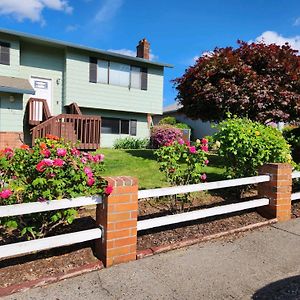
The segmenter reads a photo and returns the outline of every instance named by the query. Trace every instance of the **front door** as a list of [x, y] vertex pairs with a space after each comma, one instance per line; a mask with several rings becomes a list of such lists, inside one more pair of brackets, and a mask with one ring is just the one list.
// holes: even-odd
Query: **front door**
[[[37, 77], [31, 77], [30, 82], [35, 91], [35, 95], [34, 96], [35, 98], [44, 99], [46, 100], [51, 114], [52, 112], [52, 80], [50, 79], [41, 78]], [[36, 112], [35, 119], [41, 121], [42, 119], [42, 107], [40, 107], [36, 110]], [[40, 106], [43, 104], [41, 103], [40, 102]]]

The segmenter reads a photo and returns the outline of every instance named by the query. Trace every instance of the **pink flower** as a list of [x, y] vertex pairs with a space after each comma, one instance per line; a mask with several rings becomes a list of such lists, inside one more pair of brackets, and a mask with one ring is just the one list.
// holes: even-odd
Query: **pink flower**
[[189, 147], [189, 149], [190, 153], [194, 153], [192, 154], [197, 153], [197, 151], [195, 146], [193, 146]]
[[87, 163], [87, 158], [86, 157], [82, 157], [80, 160], [83, 164]]
[[8, 147], [7, 147], [4, 149], [4, 153], [9, 153], [13, 152], [12, 148]]
[[41, 161], [45, 164], [44, 165], [48, 166], [52, 166], [54, 162], [52, 159], [46, 158]]
[[205, 173], [200, 176], [200, 177], [202, 181], [205, 181], [207, 179], [207, 175]]
[[190, 141], [186, 141], [186, 145], [189, 146], [190, 146]]
[[89, 177], [87, 180], [87, 184], [90, 186], [92, 186], [94, 184], [95, 180], [93, 177]]
[[47, 158], [50, 157], [51, 153], [49, 149], [45, 149], [43, 150], [42, 151], [41, 149], [40, 154]]
[[106, 195], [110, 195], [113, 191], [113, 187], [110, 185], [109, 185], [105, 188], [104, 192]]
[[44, 161], [40, 161], [36, 166], [36, 170], [39, 172], [43, 172], [45, 169], [45, 165]]
[[208, 165], [209, 164], [209, 160], [207, 159], [204, 161], [205, 165]]
[[57, 148], [57, 154], [58, 156], [62, 156], [62, 157], [66, 155], [67, 154], [67, 150], [63, 148]]
[[92, 177], [93, 177], [93, 173], [91, 168], [86, 166], [85, 166], [83, 170], [85, 173], [89, 178]]
[[55, 174], [54, 173], [50, 173], [45, 176], [49, 179], [56, 177], [55, 176]]
[[182, 145], [184, 144], [184, 140], [180, 138], [179, 137], [178, 142], [181, 146]]
[[60, 159], [61, 158], [57, 158], [53, 160], [53, 165], [58, 167], [62, 167], [64, 164], [65, 163], [64, 160]]
[[205, 138], [204, 137], [201, 141], [201, 142], [203, 145], [207, 145], [208, 144], [208, 140]]
[[8, 198], [13, 194], [11, 190], [9, 189], [5, 189], [1, 191], [0, 194], [0, 198], [6, 199]]
[[92, 156], [94, 155], [88, 154], [87, 158], [89, 159], [87, 160], [93, 161], [94, 157]]
[[208, 146], [209, 145], [205, 144], [201, 146], [201, 150], [205, 152], [208, 152]]
[[95, 163], [102, 162], [104, 159], [104, 154], [98, 154], [94, 156], [93, 159]]
[[80, 155], [80, 151], [78, 149], [74, 148], [72, 149], [71, 150], [71, 154], [76, 157], [78, 157]]

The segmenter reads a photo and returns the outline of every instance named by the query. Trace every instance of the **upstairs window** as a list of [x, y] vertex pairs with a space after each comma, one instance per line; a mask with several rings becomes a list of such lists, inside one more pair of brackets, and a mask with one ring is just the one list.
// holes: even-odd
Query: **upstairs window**
[[147, 70], [148, 69], [121, 63], [103, 60], [90, 57], [90, 82], [97, 83], [109, 84], [114, 85], [143, 90], [147, 90]]
[[0, 40], [0, 64], [10, 65], [10, 44], [5, 42], [1, 42]]

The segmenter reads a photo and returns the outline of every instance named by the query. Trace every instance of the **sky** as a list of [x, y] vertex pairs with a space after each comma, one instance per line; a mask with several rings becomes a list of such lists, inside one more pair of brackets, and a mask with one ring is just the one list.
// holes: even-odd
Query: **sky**
[[130, 55], [135, 55], [137, 42], [144, 37], [151, 43], [151, 60], [168, 63], [174, 65], [173, 69], [166, 68], [164, 82], [164, 106], [174, 103], [176, 97], [176, 93], [171, 80], [182, 75], [187, 67], [194, 64], [196, 58], [204, 52], [210, 51], [217, 47], [236, 46], [237, 38], [247, 42], [263, 40], [267, 43], [273, 43], [282, 44], [288, 41], [294, 49], [300, 50], [300, 0], [212, 0], [208, 1], [196, 0], [153, 0], [149, 1], [135, 0], [0, 0], [0, 27], [52, 38], [101, 49], [115, 51]]

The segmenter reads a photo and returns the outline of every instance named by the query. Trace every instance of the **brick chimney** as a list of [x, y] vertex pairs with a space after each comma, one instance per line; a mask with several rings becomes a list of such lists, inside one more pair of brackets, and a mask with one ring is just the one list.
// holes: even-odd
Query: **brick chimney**
[[148, 59], [149, 61], [150, 55], [150, 45], [146, 38], [142, 38], [144, 39], [140, 40], [138, 46], [136, 47], [137, 49], [137, 54], [136, 56], [140, 58]]

